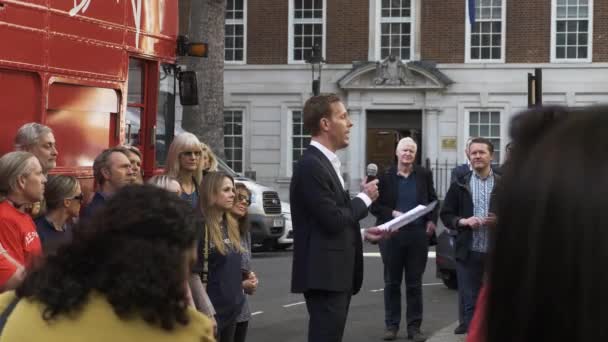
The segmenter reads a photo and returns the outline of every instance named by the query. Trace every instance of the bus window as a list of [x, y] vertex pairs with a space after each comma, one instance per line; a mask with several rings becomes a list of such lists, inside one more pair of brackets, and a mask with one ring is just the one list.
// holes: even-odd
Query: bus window
[[160, 78], [156, 123], [156, 166], [161, 167], [165, 166], [168, 149], [173, 139], [175, 122], [175, 69], [173, 65], [167, 64], [162, 64], [160, 70]]
[[62, 83], [54, 83], [50, 85], [46, 119], [46, 124], [53, 129], [59, 151], [57, 167], [73, 168], [78, 167], [91, 167], [94, 160], [99, 153], [113, 144], [114, 136], [112, 120], [116, 120], [119, 109], [119, 97], [117, 91], [113, 89], [101, 88]]
[[141, 141], [140, 137], [141, 129], [141, 119], [145, 109], [144, 83], [145, 81], [145, 63], [141, 60], [130, 58], [129, 61], [128, 80], [127, 91], [127, 110], [125, 123], [126, 135], [125, 143], [134, 146], [139, 146], [141, 150]]

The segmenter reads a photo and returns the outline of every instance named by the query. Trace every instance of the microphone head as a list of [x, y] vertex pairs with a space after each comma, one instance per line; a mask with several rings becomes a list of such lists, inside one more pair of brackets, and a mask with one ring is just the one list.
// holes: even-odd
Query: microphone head
[[372, 163], [371, 163], [367, 165], [367, 167], [366, 172], [367, 176], [373, 176], [373, 177], [377, 176], [378, 171], [378, 167], [376, 164]]

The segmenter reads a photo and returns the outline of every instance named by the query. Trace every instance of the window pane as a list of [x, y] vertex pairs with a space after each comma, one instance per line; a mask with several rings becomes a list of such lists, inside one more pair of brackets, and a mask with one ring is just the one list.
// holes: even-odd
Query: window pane
[[491, 128], [491, 136], [500, 136], [500, 127], [496, 125], [492, 125]]
[[477, 112], [470, 112], [470, 123], [475, 123], [475, 124], [479, 122], [479, 113]]
[[477, 125], [472, 125], [469, 130], [469, 134], [471, 137], [475, 137], [479, 136], [479, 129]]
[[491, 112], [491, 122], [495, 124], [499, 124], [500, 122], [500, 112]]
[[557, 47], [556, 50], [556, 58], [565, 58], [565, 48], [563, 47]]
[[143, 93], [144, 65], [142, 61], [134, 58], [129, 58], [128, 82], [127, 99], [128, 103], [141, 104], [143, 101]]
[[489, 123], [489, 113], [487, 112], [481, 112], [480, 115], [480, 123], [486, 124]]
[[480, 125], [479, 130], [479, 136], [485, 137], [489, 136], [489, 126], [487, 125]]

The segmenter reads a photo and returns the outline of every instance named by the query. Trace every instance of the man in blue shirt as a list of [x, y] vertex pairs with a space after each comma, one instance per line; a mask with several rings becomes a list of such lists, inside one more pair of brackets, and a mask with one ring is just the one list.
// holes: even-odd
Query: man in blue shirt
[[[408, 338], [418, 342], [426, 340], [426, 336], [420, 330], [423, 312], [422, 293], [422, 278], [427, 262], [429, 238], [434, 232], [437, 219], [437, 210], [436, 210], [400, 229], [396, 236], [380, 242], [380, 249], [384, 266], [384, 273], [385, 289], [384, 293], [385, 309], [385, 340], [395, 340], [399, 329], [401, 318], [401, 283], [405, 272], [407, 307], [406, 311], [407, 329]], [[382, 224], [412, 209], [421, 204], [425, 205], [437, 200], [432, 173], [428, 170], [415, 164], [417, 149], [417, 143], [412, 139], [408, 137], [400, 140], [396, 149], [397, 165], [390, 168], [379, 179], [379, 199], [371, 206], [371, 211], [377, 218], [377, 225]]]
[[476, 138], [471, 141], [469, 149], [469, 155], [472, 171], [460, 177], [456, 182], [452, 183], [445, 198], [441, 212], [441, 218], [446, 227], [457, 232], [455, 247], [459, 296], [462, 298], [464, 309], [464, 322], [461, 323], [463, 330], [467, 330], [472, 318], [482, 282], [486, 257], [488, 249], [488, 230], [495, 222], [495, 216], [490, 211], [490, 200], [495, 186], [500, 176], [492, 170], [491, 166], [494, 150], [492, 143], [486, 138]]

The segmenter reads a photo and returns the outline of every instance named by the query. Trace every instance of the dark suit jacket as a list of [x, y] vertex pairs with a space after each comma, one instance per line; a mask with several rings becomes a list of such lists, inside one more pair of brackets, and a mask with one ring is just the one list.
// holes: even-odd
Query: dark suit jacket
[[[396, 166], [393, 166], [379, 177], [379, 198], [371, 205], [371, 212], [377, 219], [377, 225], [387, 222], [393, 219], [392, 213], [396, 207], [398, 195], [398, 185], [397, 170]], [[416, 197], [419, 204], [426, 205], [438, 199], [436, 193], [433, 183], [433, 176], [430, 171], [423, 167], [415, 165], [412, 175], [416, 178]], [[438, 218], [438, 206], [424, 217], [426, 222], [431, 221], [436, 223]]]
[[290, 202], [294, 236], [294, 244], [292, 274], [292, 292], [301, 293], [310, 290], [320, 290], [357, 293], [361, 287], [363, 276], [363, 266], [362, 243], [359, 221], [367, 215], [368, 209], [363, 200], [359, 198], [351, 199], [348, 192], [344, 190], [332, 165], [322, 152], [313, 146], [309, 146], [294, 169], [290, 187]]
[[[472, 176], [472, 170], [460, 177], [456, 182], [452, 183], [445, 197], [440, 214], [443, 224], [453, 232], [457, 232], [455, 244], [455, 256], [457, 260], [465, 261], [469, 255], [473, 237], [472, 229], [467, 226], [459, 226], [458, 221], [462, 218], [467, 218], [473, 216], [474, 212], [472, 195], [469, 183]], [[494, 203], [501, 179], [500, 174], [494, 172], [494, 187], [490, 202], [490, 212], [495, 212], [496, 205]]]

